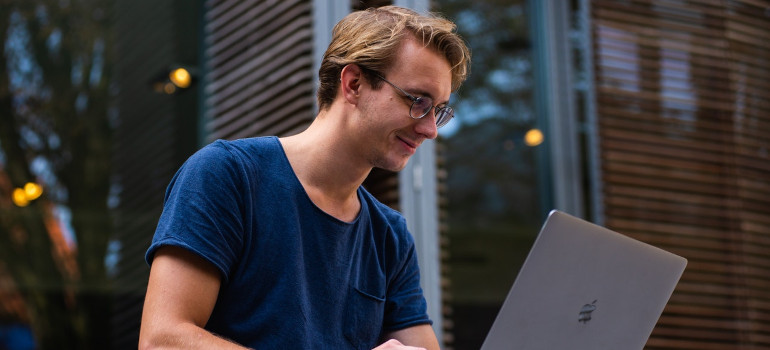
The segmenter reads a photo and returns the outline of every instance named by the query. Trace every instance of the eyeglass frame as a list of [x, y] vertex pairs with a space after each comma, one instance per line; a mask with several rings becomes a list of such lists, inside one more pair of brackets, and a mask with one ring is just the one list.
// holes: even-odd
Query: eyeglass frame
[[[437, 129], [442, 127], [449, 123], [454, 118], [454, 112], [453, 108], [447, 105], [441, 107], [432, 104], [433, 100], [431, 97], [415, 97], [393, 83], [389, 81], [379, 74], [375, 74], [375, 76], [393, 87], [403, 93], [406, 97], [412, 101], [409, 112], [409, 116], [414, 119], [420, 119], [429, 114], [431, 110], [435, 110], [434, 114], [436, 118], [436, 125]], [[420, 100], [428, 100], [431, 105], [423, 114], [418, 117], [415, 117], [412, 112], [416, 104]]]

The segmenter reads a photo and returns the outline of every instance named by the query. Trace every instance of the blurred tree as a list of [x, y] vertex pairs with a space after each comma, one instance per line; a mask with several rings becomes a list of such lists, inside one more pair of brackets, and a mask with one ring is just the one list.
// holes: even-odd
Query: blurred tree
[[447, 150], [448, 200], [450, 236], [477, 231], [481, 228], [488, 230], [511, 230], [512, 223], [524, 221], [528, 224], [535, 224], [539, 219], [537, 208], [534, 148], [523, 145], [523, 135], [536, 123], [532, 103], [532, 64], [526, 1], [494, 0], [442, 0], [437, 2], [437, 10], [457, 23], [459, 33], [467, 41], [472, 53], [471, 74], [460, 90], [453, 105], [456, 109], [456, 120], [441, 134]]
[[501, 118], [514, 119], [523, 123], [533, 123], [534, 116], [530, 106], [532, 98], [532, 64], [526, 1], [496, 0], [439, 0], [435, 9], [457, 23], [459, 33], [467, 42], [472, 54], [472, 62], [471, 73], [460, 90], [455, 107], [460, 110], [457, 117], [462, 124], [473, 124], [488, 118]]
[[[112, 138], [110, 85], [111, 45], [109, 11], [110, 2], [106, 0], [4, 0], [0, 6], [0, 40], [3, 50], [0, 56], [0, 143], [0, 174], [5, 181], [0, 182], [0, 264], [11, 277], [24, 302], [24, 312], [18, 315], [30, 323], [40, 349], [90, 349], [107, 348], [111, 286], [105, 270], [105, 253], [111, 230], [110, 212], [107, 201], [110, 188]], [[31, 181], [43, 183], [44, 196], [22, 208], [10, 203], [11, 190]]]

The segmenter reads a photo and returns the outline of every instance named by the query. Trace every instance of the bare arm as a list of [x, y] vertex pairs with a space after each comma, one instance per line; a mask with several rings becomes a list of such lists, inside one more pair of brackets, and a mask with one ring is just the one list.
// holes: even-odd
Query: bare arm
[[193, 253], [181, 248], [168, 246], [160, 248], [156, 253], [152, 263], [141, 323], [139, 343], [139, 349], [154, 349], [158, 348], [169, 349], [245, 349], [245, 348], [214, 335], [203, 328], [208, 320], [214, 307], [220, 287], [220, 273], [213, 265]]
[[[440, 350], [438, 341], [432, 328], [430, 325], [425, 324], [411, 327], [385, 334], [384, 339], [396, 340], [396, 342], [387, 342], [375, 349], [413, 349], [412, 347], [422, 348], [428, 350]], [[408, 345], [409, 347], [398, 348], [400, 344]]]

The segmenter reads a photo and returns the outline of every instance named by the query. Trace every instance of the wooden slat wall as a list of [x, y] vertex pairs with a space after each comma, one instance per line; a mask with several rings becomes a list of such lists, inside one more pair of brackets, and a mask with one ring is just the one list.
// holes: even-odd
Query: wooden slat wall
[[263, 1], [254, 0], [236, 1], [213, 1], [206, 1], [205, 27], [206, 87], [205, 107], [206, 111], [206, 129], [208, 141], [267, 135], [291, 135], [305, 129], [313, 119], [313, 84], [316, 74], [312, 69], [312, 2], [307, 0]]
[[443, 319], [442, 326], [443, 348], [446, 350], [451, 350], [455, 349], [455, 335], [456, 329], [454, 319], [456, 316], [452, 307], [453, 297], [451, 292], [450, 265], [450, 245], [448, 220], [449, 214], [449, 189], [447, 185], [448, 178], [447, 163], [447, 151], [445, 142], [441, 136], [436, 139], [436, 161], [438, 214], [438, 236], [439, 256], [441, 267], [439, 272], [440, 276], [442, 299], [442, 313]]
[[625, 1], [591, 1], [596, 97], [606, 226], [689, 258], [689, 265], [647, 345], [649, 349], [770, 349], [770, 50], [768, 46], [770, 35], [770, 1], [661, 1], [645, 0]]

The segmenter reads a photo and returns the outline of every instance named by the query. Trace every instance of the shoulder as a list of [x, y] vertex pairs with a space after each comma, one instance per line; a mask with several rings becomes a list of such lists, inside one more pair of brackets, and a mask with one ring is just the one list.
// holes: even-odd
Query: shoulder
[[257, 164], [262, 160], [266, 159], [270, 155], [274, 156], [280, 153], [280, 145], [276, 137], [258, 137], [233, 140], [217, 140], [205, 146], [193, 154], [185, 163], [183, 167], [201, 169], [218, 169], [223, 172], [229, 169], [235, 170], [238, 169], [243, 170], [253, 164]]
[[404, 230], [406, 227], [406, 222], [402, 214], [396, 210], [382, 203], [363, 187], [359, 188], [362, 199], [370, 210], [372, 218], [382, 220], [391, 225], [396, 226], [403, 226]]
[[382, 203], [366, 190], [360, 186], [362, 197], [368, 208], [372, 224], [375, 228], [379, 228], [381, 232], [387, 233], [388, 239], [399, 247], [410, 249], [414, 244], [414, 240], [408, 229], [406, 220], [400, 212]]
[[273, 154], [279, 152], [281, 148], [277, 137], [271, 136], [269, 137], [259, 137], [230, 140], [225, 140], [219, 139], [207, 145], [198, 151], [193, 157], [202, 158], [208, 160], [228, 159], [251, 158], [267, 154]]
[[235, 192], [239, 193], [246, 188], [248, 183], [254, 182], [260, 168], [270, 168], [270, 164], [264, 164], [265, 154], [279, 154], [280, 146], [276, 138], [270, 137], [231, 140], [217, 140], [203, 147], [189, 157], [177, 171], [167, 187], [166, 200], [175, 192], [184, 191], [201, 194], [199, 193], [221, 192], [226, 188], [232, 187]]

